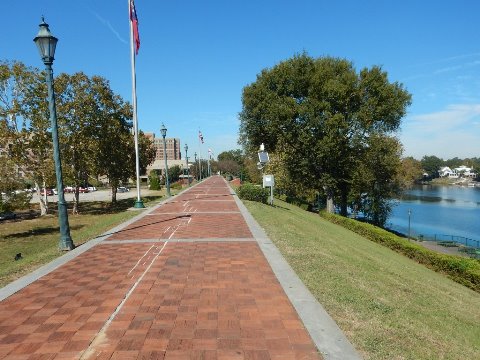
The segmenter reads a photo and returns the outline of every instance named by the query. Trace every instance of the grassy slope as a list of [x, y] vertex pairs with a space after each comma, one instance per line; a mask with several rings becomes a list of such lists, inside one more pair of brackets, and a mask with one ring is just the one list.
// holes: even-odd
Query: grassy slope
[[287, 203], [276, 201], [277, 207], [273, 208], [259, 203], [244, 201], [247, 207], [272, 239], [301, 279], [334, 319], [359, 351], [368, 359], [480, 359], [480, 295], [419, 264], [337, 225], [327, 222], [315, 214], [306, 212]]

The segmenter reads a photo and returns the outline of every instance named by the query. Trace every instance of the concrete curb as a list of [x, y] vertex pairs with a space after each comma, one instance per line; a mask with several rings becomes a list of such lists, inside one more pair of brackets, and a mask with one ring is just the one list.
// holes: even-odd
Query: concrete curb
[[358, 360], [362, 358], [355, 349], [332, 318], [328, 314], [321, 304], [319, 303], [305, 286], [264, 231], [249, 212], [241, 201], [231, 188], [234, 198], [249, 227], [259, 246], [284, 290], [304, 324], [313, 341], [322, 355], [327, 360]]

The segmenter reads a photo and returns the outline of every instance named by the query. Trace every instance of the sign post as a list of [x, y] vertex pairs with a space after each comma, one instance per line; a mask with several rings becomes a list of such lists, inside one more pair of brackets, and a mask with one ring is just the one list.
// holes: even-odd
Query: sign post
[[274, 175], [264, 175], [263, 178], [263, 187], [270, 187], [270, 205], [274, 206], [273, 205], [273, 197], [274, 179]]

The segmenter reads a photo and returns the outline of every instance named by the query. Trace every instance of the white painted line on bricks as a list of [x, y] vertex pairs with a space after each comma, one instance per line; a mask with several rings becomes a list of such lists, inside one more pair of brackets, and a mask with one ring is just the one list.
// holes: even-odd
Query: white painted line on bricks
[[148, 253], [155, 245], [152, 245], [144, 254], [137, 262], [133, 268], [128, 272], [127, 276], [129, 276], [132, 271], [138, 266], [140, 262]]
[[90, 344], [88, 348], [81, 354], [80, 360], [89, 358], [94, 355], [96, 346], [101, 344], [105, 338], [107, 329], [121, 309], [126, 302], [134, 291], [145, 275], [149, 270], [154, 262], [163, 251], [166, 246], [168, 242], [165, 242], [159, 252], [155, 256], [142, 274], [129, 290], [121, 302], [105, 323], [101, 330], [97, 334]]

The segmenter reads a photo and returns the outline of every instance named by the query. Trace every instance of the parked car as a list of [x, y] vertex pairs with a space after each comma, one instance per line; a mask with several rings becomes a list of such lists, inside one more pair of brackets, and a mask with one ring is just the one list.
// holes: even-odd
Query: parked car
[[45, 195], [45, 192], [47, 196], [53, 196], [54, 194], [53, 190], [51, 189], [41, 189], [40, 193], [41, 195]]
[[123, 187], [118, 187], [117, 190], [118, 194], [119, 193], [129, 192], [129, 188]]
[[87, 187], [88, 191], [93, 192], [93, 191], [97, 191], [97, 188], [93, 186], [89, 186]]
[[75, 188], [71, 186], [68, 186], [64, 187], [64, 192], [66, 193], [70, 193], [74, 192]]
[[82, 193], [87, 193], [89, 192], [88, 188], [84, 187], [79, 187], [79, 192]]
[[11, 212], [3, 212], [5, 213], [0, 213], [0, 221], [7, 220], [16, 219], [17, 215], [15, 213]]

